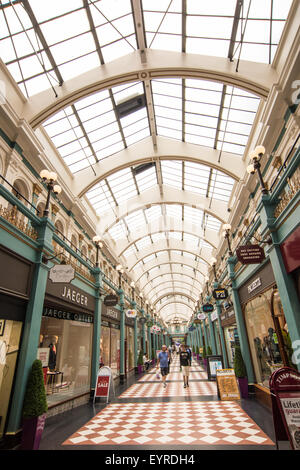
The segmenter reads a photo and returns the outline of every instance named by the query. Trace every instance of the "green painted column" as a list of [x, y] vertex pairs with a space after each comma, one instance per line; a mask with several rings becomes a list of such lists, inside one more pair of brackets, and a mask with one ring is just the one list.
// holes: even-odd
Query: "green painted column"
[[[147, 352], [146, 351], [146, 346], [145, 329], [145, 323], [143, 320], [142, 327], [142, 345], [143, 353]], [[145, 319], [144, 313], [145, 314], [144, 310], [142, 308], [141, 312], [144, 319]]]
[[[294, 342], [294, 353], [299, 348], [300, 332], [300, 303], [295, 283], [292, 276], [286, 272], [286, 270], [280, 248], [280, 244], [277, 233], [274, 229], [275, 219], [273, 215], [275, 206], [275, 203], [271, 201], [269, 195], [263, 195], [258, 209], [262, 221], [261, 230], [262, 237], [271, 230], [272, 245], [267, 248], [266, 251], [269, 256], [283, 309], [285, 316], [292, 345], [292, 347]], [[296, 365], [300, 372], [300, 362]], [[299, 222], [299, 215], [298, 217], [298, 224]]]
[[204, 335], [205, 343], [206, 351], [207, 349], [208, 345], [209, 347], [209, 342], [208, 340], [206, 327], [205, 322], [205, 320], [203, 320], [202, 325]]
[[131, 305], [133, 310], [136, 310], [136, 315], [134, 319], [134, 366], [135, 370], [137, 370], [138, 352], [138, 320], [136, 306], [136, 302], [132, 300]]
[[226, 350], [225, 340], [223, 331], [221, 323], [221, 313], [222, 313], [220, 301], [216, 300], [216, 305], [218, 316], [217, 322], [218, 321], [219, 332], [221, 340], [221, 345], [222, 349], [221, 353], [223, 357], [224, 365], [225, 368], [228, 368], [228, 364]]
[[212, 314], [208, 313], [208, 317], [209, 325], [210, 335], [211, 345], [212, 353], [213, 355], [217, 354], [216, 343], [215, 339], [215, 335], [213, 323], [211, 320], [211, 315]]
[[48, 273], [50, 267], [42, 263], [42, 248], [47, 249], [47, 252], [53, 255], [53, 248], [51, 243], [53, 232], [55, 228], [51, 221], [47, 218], [43, 218], [41, 224], [38, 228], [38, 241], [41, 251], [37, 252], [34, 272], [29, 301], [28, 301], [25, 320], [23, 328], [22, 338], [15, 378], [14, 391], [12, 395], [10, 413], [6, 433], [14, 433], [20, 430], [21, 425], [23, 404], [29, 372], [30, 372], [33, 362], [37, 357], [37, 352], [39, 340], [42, 316]]
[[199, 346], [200, 348], [203, 347], [203, 342], [202, 335], [201, 324], [197, 324], [197, 328], [199, 340]]
[[101, 319], [102, 305], [102, 301], [99, 289], [102, 287], [102, 274], [99, 268], [97, 267], [90, 271], [94, 274], [95, 280], [95, 303], [94, 318], [93, 329], [92, 352], [92, 359], [91, 382], [91, 389], [95, 390], [100, 360], [100, 349], [101, 327]]
[[150, 324], [151, 316], [149, 315], [147, 315], [147, 327], [148, 345], [148, 352], [147, 352], [149, 360], [152, 356], [152, 352], [151, 335], [151, 328]]
[[238, 293], [238, 289], [236, 286], [235, 275], [234, 268], [236, 261], [234, 257], [228, 257], [228, 273], [232, 283], [232, 299], [234, 307], [237, 326], [238, 333], [239, 337], [242, 356], [247, 370], [248, 383], [253, 383], [255, 380], [248, 340], [246, 328], [243, 314]]
[[120, 316], [120, 383], [123, 384], [125, 380], [125, 321], [124, 300], [124, 291], [120, 288], [118, 291], [119, 298]]

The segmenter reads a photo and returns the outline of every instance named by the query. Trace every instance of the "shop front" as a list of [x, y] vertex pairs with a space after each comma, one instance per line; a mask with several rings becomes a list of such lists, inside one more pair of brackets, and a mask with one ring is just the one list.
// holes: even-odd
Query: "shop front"
[[[264, 392], [269, 395], [269, 378], [274, 371], [284, 366], [288, 366], [293, 367], [291, 360], [292, 353], [287, 325], [279, 294], [275, 282], [271, 264], [269, 262], [253, 276], [239, 290], [239, 295], [244, 314], [245, 322], [256, 381], [256, 388]], [[269, 398], [267, 403], [270, 404]]]
[[125, 368], [126, 374], [130, 373], [130, 372], [134, 371], [134, 319], [132, 318], [125, 317]]
[[100, 350], [100, 366], [104, 365], [110, 367], [112, 371], [114, 378], [119, 377], [120, 373], [120, 311], [113, 307], [109, 307], [102, 304], [101, 327]]
[[17, 369], [19, 353], [21, 348], [22, 334], [26, 314], [26, 310], [31, 288], [33, 269], [33, 263], [17, 255], [8, 249], [0, 245], [0, 333], [0, 440], [4, 438], [10, 410], [10, 404], [14, 389], [14, 382]]
[[235, 345], [239, 344], [239, 340], [237, 327], [234, 310], [232, 304], [228, 303], [229, 302], [224, 302], [222, 306], [222, 312], [220, 317], [221, 319], [221, 324], [223, 332], [225, 343], [227, 359], [229, 367], [232, 368], [234, 367], [234, 361]]
[[218, 316], [218, 314], [215, 310], [211, 315], [212, 327], [213, 325], [213, 331], [215, 339], [216, 349], [216, 353], [222, 355], [222, 348], [220, 334], [218, 324], [218, 320], [217, 322]]
[[91, 385], [91, 374], [92, 344], [95, 300], [93, 296], [70, 284], [53, 283], [48, 279], [46, 290], [40, 333], [38, 349], [38, 356], [42, 361], [44, 368], [47, 399], [49, 409], [63, 402], [69, 401], [90, 393]]

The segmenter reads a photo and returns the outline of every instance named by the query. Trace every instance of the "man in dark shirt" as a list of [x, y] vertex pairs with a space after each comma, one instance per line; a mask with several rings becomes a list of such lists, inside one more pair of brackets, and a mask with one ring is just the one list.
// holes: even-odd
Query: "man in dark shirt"
[[191, 363], [191, 357], [190, 352], [186, 350], [184, 343], [182, 346], [181, 344], [180, 357], [180, 365], [182, 368], [183, 378], [184, 384], [184, 388], [189, 387], [188, 378], [189, 380], [189, 370]]

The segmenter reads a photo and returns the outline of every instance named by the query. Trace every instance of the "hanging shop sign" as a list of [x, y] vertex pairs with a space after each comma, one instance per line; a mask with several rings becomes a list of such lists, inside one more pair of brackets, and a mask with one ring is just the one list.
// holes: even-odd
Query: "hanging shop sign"
[[239, 388], [235, 374], [233, 369], [216, 369], [216, 376], [218, 392], [218, 395], [221, 400], [226, 401], [240, 400], [240, 393]]
[[118, 300], [119, 300], [117, 296], [113, 295], [106, 295], [108, 296], [104, 297], [104, 304], [107, 306], [114, 306], [118, 304]]
[[223, 300], [227, 298], [228, 296], [228, 291], [224, 288], [216, 288], [218, 289], [214, 289], [212, 293], [213, 297], [217, 300]]
[[196, 319], [200, 321], [205, 320], [206, 316], [204, 313], [199, 313], [196, 315]]
[[139, 321], [142, 325], [146, 323], [147, 321], [148, 320], [144, 317], [141, 317], [140, 316]]
[[265, 256], [263, 248], [258, 245], [244, 245], [237, 248], [236, 253], [237, 259], [243, 264], [260, 264], [265, 258]]
[[253, 281], [247, 288], [249, 294], [253, 292], [256, 289], [261, 286], [262, 282], [261, 283], [261, 278], [259, 277]]
[[50, 269], [49, 274], [49, 279], [54, 283], [70, 283], [75, 277], [75, 270], [72, 266], [65, 264], [61, 264], [59, 265], [55, 265]]
[[206, 313], [212, 312], [214, 310], [214, 306], [212, 304], [206, 303], [208, 304], [204, 304], [202, 307], [203, 312]]
[[300, 372], [288, 367], [283, 367], [274, 372], [271, 376], [269, 380], [272, 403], [273, 417], [277, 450], [278, 448], [278, 441], [289, 441], [292, 449], [295, 450], [300, 450]]
[[216, 311], [212, 313], [211, 316], [211, 321], [213, 321], [217, 320], [218, 316], [218, 314]]
[[135, 318], [137, 314], [136, 310], [132, 309], [128, 309], [126, 312], [126, 316], [129, 318]]

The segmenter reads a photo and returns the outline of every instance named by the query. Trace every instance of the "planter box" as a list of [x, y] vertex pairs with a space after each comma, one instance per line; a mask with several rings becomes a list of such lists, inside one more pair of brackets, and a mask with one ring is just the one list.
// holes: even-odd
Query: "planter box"
[[24, 419], [23, 424], [21, 447], [22, 450], [38, 450], [39, 448], [40, 442], [44, 428], [46, 417], [46, 413], [38, 417], [26, 419]]
[[197, 361], [201, 360], [200, 359], [200, 357], [198, 353], [197, 355]]
[[138, 365], [138, 372], [139, 374], [143, 373], [143, 365]]
[[248, 378], [246, 377], [242, 377], [244, 378], [237, 378], [238, 380], [241, 397], [242, 398], [248, 398]]
[[203, 365], [206, 370], [207, 367], [207, 359], [203, 358]]

